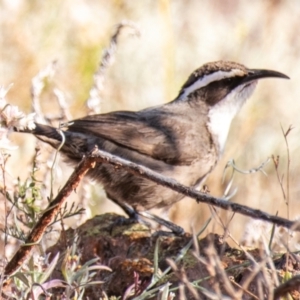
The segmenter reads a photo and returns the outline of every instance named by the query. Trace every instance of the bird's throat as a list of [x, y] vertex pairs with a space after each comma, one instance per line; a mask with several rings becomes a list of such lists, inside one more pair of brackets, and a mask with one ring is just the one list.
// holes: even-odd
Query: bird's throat
[[239, 86], [226, 96], [226, 98], [221, 101], [217, 104], [210, 108], [208, 115], [208, 128], [219, 148], [219, 152], [221, 155], [224, 149], [230, 127], [232, 121], [235, 116], [239, 111], [248, 98], [251, 96], [256, 86], [257, 80], [249, 83]]

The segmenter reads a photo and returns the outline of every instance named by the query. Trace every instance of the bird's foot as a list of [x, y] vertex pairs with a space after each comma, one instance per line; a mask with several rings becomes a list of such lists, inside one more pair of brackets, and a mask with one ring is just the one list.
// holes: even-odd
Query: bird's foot
[[181, 236], [182, 234], [175, 233], [172, 231], [160, 230], [156, 230], [153, 234], [154, 237], [168, 237]]
[[148, 212], [143, 211], [141, 212], [135, 212], [137, 213], [141, 216], [142, 216], [155, 222], [162, 226], [163, 226], [171, 230], [171, 232], [164, 231], [160, 231], [156, 232], [160, 235], [162, 235], [162, 233], [167, 233], [163, 235], [173, 235], [171, 234], [179, 235], [183, 235], [185, 232], [183, 228], [179, 226], [172, 222], [166, 220]]
[[120, 201], [119, 201], [108, 195], [111, 200], [115, 203], [120, 206], [129, 217], [129, 218], [124, 217], [120, 217], [119, 225], [130, 224], [137, 222], [144, 224], [150, 228], [151, 228], [151, 225], [142, 218], [140, 216], [144, 217], [150, 220], [155, 222], [160, 225], [165, 227], [171, 230], [171, 233], [167, 232], [166, 231], [166, 235], [172, 234], [179, 235], [183, 235], [185, 230], [181, 227], [171, 222], [145, 211], [138, 211], [136, 210], [131, 206], [124, 202]]
[[122, 226], [129, 225], [137, 223], [144, 224], [148, 227], [150, 228], [151, 226], [151, 224], [143, 219], [144, 218], [141, 218], [137, 212], [133, 213], [128, 217], [124, 216], [119, 216], [114, 223], [114, 226]]

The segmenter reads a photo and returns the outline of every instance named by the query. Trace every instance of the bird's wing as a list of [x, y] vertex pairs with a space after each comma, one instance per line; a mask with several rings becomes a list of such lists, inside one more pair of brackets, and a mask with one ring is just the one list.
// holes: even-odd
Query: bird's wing
[[176, 135], [179, 133], [176, 129], [175, 120], [168, 114], [167, 118], [163, 115], [167, 112], [154, 113], [149, 112], [145, 114], [142, 112], [119, 111], [105, 114], [94, 115], [75, 120], [68, 126], [68, 131], [73, 132], [78, 132], [108, 140], [117, 145], [165, 162], [171, 164], [180, 164], [189, 165], [195, 158], [191, 157], [189, 149], [182, 150]]

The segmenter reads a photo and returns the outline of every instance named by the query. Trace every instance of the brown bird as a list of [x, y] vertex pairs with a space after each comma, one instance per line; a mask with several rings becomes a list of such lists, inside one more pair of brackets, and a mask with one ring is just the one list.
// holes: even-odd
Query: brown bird
[[[77, 164], [85, 154], [91, 151], [96, 144], [100, 149], [133, 162], [147, 167], [159, 173], [172, 178], [185, 185], [194, 187], [198, 186], [215, 167], [223, 151], [229, 130], [231, 121], [254, 90], [259, 79], [270, 77], [289, 78], [284, 74], [271, 70], [249, 69], [242, 65], [234, 62], [219, 61], [205, 64], [193, 72], [181, 89], [178, 96], [171, 102], [135, 112], [129, 111], [118, 111], [109, 113], [87, 116], [70, 122], [64, 133], [65, 137], [65, 142], [60, 151], [72, 164]], [[126, 209], [127, 203], [137, 211], [170, 206], [183, 198], [181, 194], [123, 170], [115, 168], [108, 164], [99, 164], [89, 171], [88, 175], [102, 184], [108, 197]], [[30, 132], [41, 140], [49, 144], [56, 149], [61, 145], [62, 139], [56, 128], [46, 125], [36, 124], [36, 128]]]

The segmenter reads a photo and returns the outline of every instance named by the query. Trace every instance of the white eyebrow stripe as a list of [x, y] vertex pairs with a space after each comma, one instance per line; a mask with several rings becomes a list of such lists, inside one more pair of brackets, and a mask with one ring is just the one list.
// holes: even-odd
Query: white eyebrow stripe
[[191, 86], [185, 88], [179, 98], [180, 100], [184, 100], [188, 97], [186, 96], [201, 88], [206, 86], [212, 82], [215, 81], [221, 80], [227, 78], [238, 76], [242, 76], [245, 74], [242, 70], [238, 69], [233, 69], [229, 71], [218, 71], [200, 78], [194, 82]]

